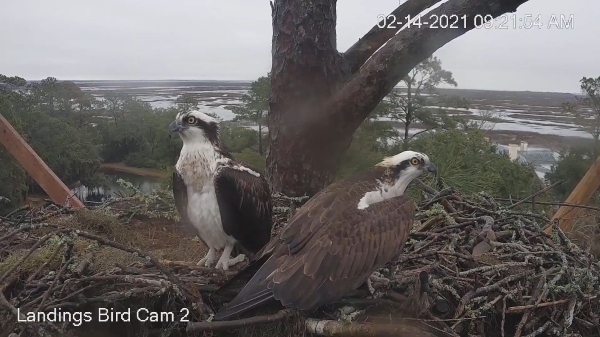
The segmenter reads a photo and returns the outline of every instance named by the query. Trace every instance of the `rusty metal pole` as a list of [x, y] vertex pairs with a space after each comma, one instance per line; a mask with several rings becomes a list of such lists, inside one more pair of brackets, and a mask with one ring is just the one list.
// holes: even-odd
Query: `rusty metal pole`
[[69, 189], [55, 174], [20, 135], [4, 117], [0, 113], [0, 142], [15, 159], [20, 163], [30, 176], [39, 184], [55, 203], [63, 205], [68, 203], [71, 207], [78, 208], [86, 207], [76, 196], [72, 195]]

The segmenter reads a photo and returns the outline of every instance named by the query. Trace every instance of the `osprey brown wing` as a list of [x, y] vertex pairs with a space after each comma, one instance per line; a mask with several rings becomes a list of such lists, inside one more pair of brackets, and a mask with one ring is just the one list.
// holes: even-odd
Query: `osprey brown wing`
[[187, 194], [187, 188], [182, 178], [176, 170], [172, 177], [172, 187], [174, 198], [176, 208], [180, 217], [181, 222], [188, 230], [193, 228], [188, 218], [187, 213], [187, 207], [188, 203]]
[[224, 232], [238, 240], [243, 247], [253, 253], [257, 252], [267, 244], [271, 238], [272, 218], [272, 207], [270, 186], [263, 176], [257, 176], [244, 170], [228, 167], [223, 167], [215, 178], [215, 190]]
[[182, 178], [177, 171], [174, 171], [172, 179], [172, 187], [175, 204], [177, 210], [180, 217], [180, 221], [181, 227], [185, 233], [192, 235], [196, 235], [197, 231], [189, 219], [187, 213], [188, 205], [188, 201], [187, 188]]
[[360, 199], [366, 192], [373, 190], [375, 185], [361, 182], [354, 182], [351, 187], [338, 185], [331, 186], [314, 197], [296, 214], [286, 229], [263, 249], [262, 254], [272, 254], [238, 296], [216, 315], [214, 319], [224, 319], [252, 308], [270, 299], [278, 299], [284, 306], [305, 310], [312, 309], [339, 299], [365, 282], [374, 271], [396, 258], [402, 250], [413, 222], [415, 209], [414, 202], [407, 196], [400, 196], [374, 204], [363, 210], [356, 208]]

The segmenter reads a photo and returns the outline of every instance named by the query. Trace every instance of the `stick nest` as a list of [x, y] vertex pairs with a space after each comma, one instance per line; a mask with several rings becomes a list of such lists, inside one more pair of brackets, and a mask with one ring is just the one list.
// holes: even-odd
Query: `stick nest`
[[[227, 335], [235, 335], [234, 327], [269, 324], [265, 326], [244, 329], [237, 335], [297, 335], [304, 332], [323, 335], [356, 335], [364, 332], [401, 336], [407, 325], [413, 328], [412, 336], [597, 336], [600, 323], [600, 308], [597, 297], [600, 292], [600, 266], [593, 256], [579, 248], [554, 223], [551, 236], [541, 229], [549, 221], [545, 216], [499, 205], [494, 199], [482, 194], [469, 199], [448, 188], [440, 192], [432, 191], [427, 200], [420, 203], [414, 227], [401, 257], [378, 272], [366, 292], [360, 289], [339, 302], [312, 312], [293, 315], [293, 328], [275, 322], [290, 318], [289, 310], [240, 322], [206, 322], [212, 310], [202, 300], [235, 274], [235, 270], [225, 272], [194, 265], [206, 249], [192, 237], [181, 235], [176, 221], [136, 216], [131, 210], [140, 208], [134, 199], [117, 199], [84, 210], [75, 210], [52, 204], [38, 209], [22, 208], [0, 219], [0, 336], [23, 332], [27, 335], [81, 335], [93, 330], [105, 330], [107, 336], [134, 335], [178, 336], [194, 330], [226, 330]], [[68, 322], [18, 322], [31, 313], [91, 312], [93, 320], [74, 327], [75, 315], [65, 318]], [[275, 194], [275, 232], [280, 231], [291, 215], [305, 200]], [[99, 308], [109, 308], [115, 311], [131, 310], [131, 323], [98, 323], [96, 319]], [[134, 318], [139, 307], [149, 311], [172, 312], [175, 318], [160, 322], [140, 322]]]

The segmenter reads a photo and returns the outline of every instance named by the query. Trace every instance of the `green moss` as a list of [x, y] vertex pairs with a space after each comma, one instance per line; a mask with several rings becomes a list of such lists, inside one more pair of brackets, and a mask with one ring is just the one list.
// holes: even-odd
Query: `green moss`
[[[44, 263], [50, 259], [57, 249], [61, 249], [61, 246], [52, 242], [46, 242], [46, 244], [36, 250], [22, 263], [17, 268], [13, 273], [31, 273], [41, 268]], [[0, 275], [2, 275], [22, 259], [28, 252], [27, 250], [19, 250], [21, 251], [16, 251], [8, 256], [0, 262]], [[51, 270], [57, 269], [62, 258], [59, 252], [48, 264], [48, 269]]]

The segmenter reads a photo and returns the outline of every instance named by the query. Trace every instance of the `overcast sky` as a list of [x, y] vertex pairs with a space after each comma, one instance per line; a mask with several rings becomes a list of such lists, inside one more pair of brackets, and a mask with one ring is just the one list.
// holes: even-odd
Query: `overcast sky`
[[[203, 79], [252, 80], [270, 71], [272, 27], [268, 0], [88, 0], [0, 0], [0, 74], [16, 75], [32, 80], [52, 76], [61, 79]], [[446, 69], [453, 72], [460, 88], [579, 92], [578, 82], [583, 76], [600, 77], [600, 21], [596, 18], [600, 10], [600, 0], [530, 0], [518, 9], [516, 19], [539, 15], [544, 28], [516, 29], [481, 29], [471, 31], [449, 43], [436, 53]], [[398, 4], [398, 0], [338, 0], [338, 49], [344, 51], [377, 22], [377, 15], [390, 13]], [[573, 15], [573, 29], [547, 28], [552, 15]]]

